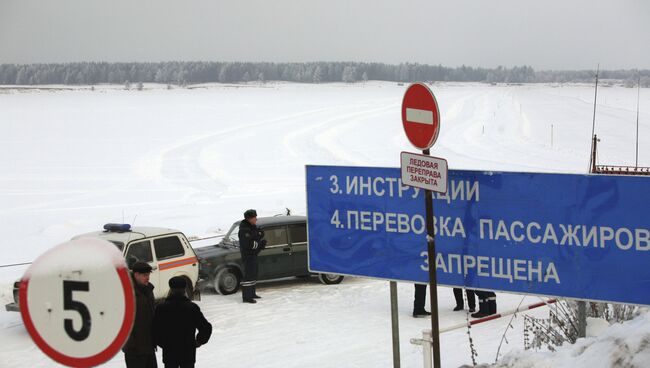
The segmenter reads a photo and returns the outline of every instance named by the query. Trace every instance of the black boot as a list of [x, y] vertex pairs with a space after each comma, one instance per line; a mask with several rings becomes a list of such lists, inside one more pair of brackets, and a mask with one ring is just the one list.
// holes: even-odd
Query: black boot
[[255, 295], [255, 291], [254, 286], [249, 285], [251, 284], [247, 284], [242, 286], [242, 298], [244, 303], [249, 303], [254, 304], [258, 302], [254, 299]]
[[457, 305], [453, 310], [454, 311], [460, 311], [464, 309], [465, 308], [461, 305]]
[[475, 293], [474, 291], [470, 289], [466, 289], [466, 292], [469, 309], [470, 313], [474, 313], [476, 308], [476, 302]]
[[413, 313], [413, 317], [416, 318], [423, 318], [427, 317], [431, 315], [431, 313], [425, 310], [422, 310], [416, 311], [414, 309]]
[[490, 315], [497, 314], [497, 310], [496, 297], [493, 297], [488, 300], [488, 311]]
[[471, 314], [471, 317], [476, 318], [480, 318], [487, 317], [489, 314], [489, 310], [488, 301], [486, 300], [480, 300], [479, 303], [479, 311], [473, 314]]
[[255, 299], [261, 299], [262, 297], [256, 294], [252, 297]]

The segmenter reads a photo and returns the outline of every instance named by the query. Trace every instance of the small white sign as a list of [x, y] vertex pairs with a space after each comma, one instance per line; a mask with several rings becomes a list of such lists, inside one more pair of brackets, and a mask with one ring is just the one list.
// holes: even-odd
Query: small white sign
[[401, 172], [402, 184], [436, 192], [447, 193], [448, 165], [445, 159], [424, 155], [402, 152], [401, 155]]

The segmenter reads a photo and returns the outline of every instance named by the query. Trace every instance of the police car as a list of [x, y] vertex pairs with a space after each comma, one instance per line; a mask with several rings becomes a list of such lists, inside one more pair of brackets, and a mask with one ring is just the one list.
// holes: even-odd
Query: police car
[[[264, 231], [267, 244], [264, 250], [258, 255], [259, 281], [291, 277], [307, 278], [312, 276], [308, 266], [308, 244], [306, 220], [306, 216], [278, 216], [276, 217], [258, 217], [257, 226]], [[236, 221], [220, 243], [211, 246], [195, 248], [200, 261], [200, 277], [213, 286], [217, 292], [224, 295], [233, 294], [239, 290], [244, 268], [239, 249], [238, 233], [240, 221]], [[324, 284], [337, 284], [342, 282], [344, 276], [335, 274], [317, 274], [319, 281]]]
[[[114, 244], [123, 253], [128, 267], [138, 261], [146, 262], [152, 266], [150, 281], [154, 286], [154, 295], [156, 299], [162, 299], [166, 297], [169, 291], [168, 280], [176, 276], [184, 277], [187, 282], [187, 295], [192, 299], [199, 299], [199, 261], [193, 249], [184, 234], [178, 230], [156, 227], [132, 227], [127, 224], [105, 224], [104, 230], [75, 236], [72, 240], [87, 237], [91, 237], [106, 240]], [[18, 311], [19, 307], [17, 295], [20, 282], [15, 282], [14, 287], [14, 302], [5, 306], [7, 311]]]

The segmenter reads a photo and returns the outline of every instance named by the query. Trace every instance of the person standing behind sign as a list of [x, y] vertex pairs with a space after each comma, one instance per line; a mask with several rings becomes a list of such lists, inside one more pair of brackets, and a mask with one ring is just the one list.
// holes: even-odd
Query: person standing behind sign
[[131, 267], [136, 306], [135, 320], [129, 338], [122, 349], [125, 355], [125, 360], [127, 368], [157, 368], [157, 363], [155, 353], [155, 347], [152, 332], [152, 324], [154, 315], [155, 303], [153, 292], [154, 287], [149, 281], [150, 274], [152, 270], [151, 266], [144, 262], [136, 262]]
[[[460, 311], [464, 309], [464, 301], [462, 293], [463, 289], [461, 288], [453, 288], [453, 291], [456, 303], [456, 307], [452, 310], [456, 311]], [[471, 313], [475, 312], [475, 292], [470, 289], [465, 289], [470, 314]]]
[[255, 210], [251, 209], [244, 212], [244, 219], [240, 222], [238, 234], [241, 257], [244, 265], [244, 276], [241, 283], [242, 291], [242, 298], [244, 303], [256, 303], [256, 299], [261, 298], [256, 293], [256, 284], [258, 271], [257, 256], [264, 248], [267, 242], [263, 238], [265, 233], [256, 226], [257, 220], [257, 214]]
[[420, 318], [427, 317], [431, 315], [431, 313], [425, 310], [426, 294], [427, 288], [427, 284], [415, 284], [414, 300], [413, 317], [416, 318]]
[[193, 368], [196, 360], [196, 349], [208, 342], [212, 332], [212, 326], [205, 318], [198, 305], [190, 301], [185, 294], [187, 283], [185, 278], [177, 276], [169, 280], [170, 293], [166, 300], [156, 307], [153, 323], [153, 333], [156, 344], [162, 348], [165, 368]]

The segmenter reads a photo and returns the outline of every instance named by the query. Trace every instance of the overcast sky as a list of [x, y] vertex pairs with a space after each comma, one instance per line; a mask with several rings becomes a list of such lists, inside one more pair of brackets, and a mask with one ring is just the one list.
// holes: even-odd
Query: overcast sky
[[650, 68], [650, 1], [646, 0], [474, 0], [422, 0], [135, 0], [0, 0], [0, 63], [68, 62], [73, 61], [168, 61], [172, 60], [241, 61], [374, 61], [391, 63], [414, 62], [453, 66], [466, 65], [491, 67], [498, 66], [530, 65], [537, 69], [594, 69], [598, 62], [605, 69], [628, 68]]

